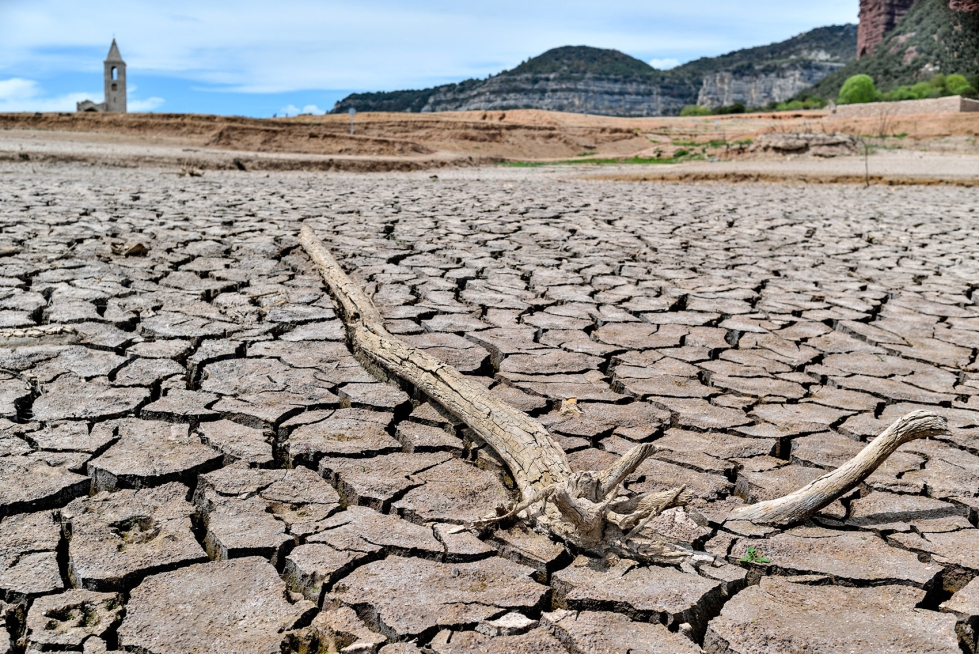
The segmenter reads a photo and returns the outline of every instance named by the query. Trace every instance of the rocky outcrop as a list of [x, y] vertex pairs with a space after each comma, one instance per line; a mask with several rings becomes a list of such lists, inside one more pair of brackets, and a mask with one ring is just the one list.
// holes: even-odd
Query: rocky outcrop
[[860, 4], [857, 52], [859, 58], [873, 53], [883, 40], [886, 34], [893, 30], [897, 23], [912, 6], [916, 0], [861, 0]]
[[886, 92], [901, 86], [910, 86], [933, 77], [937, 73], [970, 75], [979, 70], [979, 10], [979, 0], [861, 0], [860, 24], [858, 30], [859, 58], [840, 70], [828, 76], [805, 92], [808, 96], [834, 100], [847, 78], [859, 74], [866, 74], [872, 77], [878, 90]]
[[761, 135], [748, 150], [752, 152], [768, 152], [786, 155], [809, 154], [819, 157], [831, 157], [856, 153], [857, 149], [854, 137], [845, 134], [791, 133], [773, 133]]
[[810, 62], [780, 66], [769, 72], [754, 71], [746, 73], [725, 71], [711, 74], [705, 77], [698, 97], [698, 105], [712, 107], [729, 105], [739, 102], [749, 107], [762, 107], [771, 102], [783, 102], [808, 88], [845, 64], [841, 63], [810, 61]]
[[536, 75], [502, 76], [490, 79], [478, 86], [466, 88], [457, 86], [436, 91], [420, 111], [424, 112], [486, 110], [525, 108], [581, 113], [636, 117], [669, 115], [678, 113], [691, 98], [647, 80], [609, 77], [589, 76], [575, 79], [557, 74], [544, 76]]

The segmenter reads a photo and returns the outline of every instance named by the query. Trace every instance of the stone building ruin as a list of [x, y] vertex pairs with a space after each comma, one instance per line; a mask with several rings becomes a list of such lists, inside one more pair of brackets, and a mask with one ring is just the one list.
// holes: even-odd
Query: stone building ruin
[[104, 102], [97, 104], [89, 100], [76, 103], [77, 112], [107, 112], [126, 113], [127, 109], [126, 90], [126, 64], [122, 58], [114, 38], [104, 64]]

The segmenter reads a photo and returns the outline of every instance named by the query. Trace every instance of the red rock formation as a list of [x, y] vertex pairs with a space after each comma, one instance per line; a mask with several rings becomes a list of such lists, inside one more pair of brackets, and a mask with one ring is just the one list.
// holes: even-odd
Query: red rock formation
[[959, 11], [979, 11], [979, 0], [950, 0], [950, 8]]
[[[861, 0], [860, 5], [858, 39], [858, 58], [872, 53], [881, 42], [886, 34], [892, 30], [900, 19], [908, 10], [914, 4], [915, 0]], [[953, 3], [976, 4], [979, 0], [952, 0]]]

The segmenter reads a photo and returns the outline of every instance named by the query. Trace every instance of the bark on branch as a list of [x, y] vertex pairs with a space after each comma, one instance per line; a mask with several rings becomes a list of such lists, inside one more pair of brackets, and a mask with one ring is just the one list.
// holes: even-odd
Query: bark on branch
[[947, 421], [943, 418], [929, 411], [914, 411], [900, 418], [844, 465], [790, 494], [780, 498], [751, 505], [736, 511], [730, 518], [768, 524], [789, 524], [802, 521], [813, 515], [854, 488], [871, 474], [901, 445], [917, 439], [948, 433]]
[[[475, 525], [486, 525], [502, 519], [521, 517], [573, 546], [599, 554], [610, 552], [640, 560], [677, 563], [695, 554], [691, 548], [665, 542], [659, 535], [645, 529], [651, 519], [669, 507], [686, 505], [690, 497], [684, 487], [647, 495], [627, 492], [622, 487], [624, 480], [657, 449], [653, 444], [639, 444], [606, 470], [573, 472], [563, 451], [540, 422], [500, 400], [483, 386], [421, 350], [402, 341], [386, 331], [380, 314], [366, 294], [345, 272], [307, 225], [300, 231], [300, 242], [318, 268], [340, 308], [349, 342], [358, 357], [413, 385], [458, 418], [493, 448], [509, 468], [524, 500]], [[783, 498], [743, 508], [729, 518], [780, 524], [804, 520], [860, 483], [905, 441], [947, 431], [944, 419], [926, 412], [914, 412], [895, 423], [854, 459], [837, 470]]]

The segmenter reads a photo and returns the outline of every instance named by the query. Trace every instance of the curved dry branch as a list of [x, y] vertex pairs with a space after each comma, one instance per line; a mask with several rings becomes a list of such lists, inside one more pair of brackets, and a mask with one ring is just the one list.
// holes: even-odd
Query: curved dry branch
[[914, 411], [896, 421], [852, 459], [842, 466], [792, 493], [780, 498], [751, 505], [735, 511], [729, 518], [768, 524], [788, 524], [803, 521], [851, 490], [870, 475], [902, 444], [918, 439], [948, 433], [948, 427], [945, 419], [929, 411]]
[[[681, 489], [649, 496], [633, 496], [622, 491], [621, 484], [656, 448], [648, 444], [636, 446], [608, 469], [603, 471], [573, 472], [563, 451], [540, 422], [503, 402], [478, 383], [421, 350], [401, 341], [386, 330], [379, 312], [361, 288], [350, 279], [308, 226], [302, 228], [299, 240], [320, 271], [339, 306], [355, 355], [410, 383], [464, 423], [494, 449], [508, 467], [525, 500], [504, 515], [482, 521], [482, 525], [516, 515], [539, 504], [530, 518], [554, 535], [581, 548], [597, 551], [615, 550], [642, 559], [676, 561], [689, 555], [689, 551], [672, 547], [654, 535], [639, 533], [649, 518], [670, 507], [685, 504], [690, 496]], [[626, 534], [617, 525], [630, 530]]]
[[[422, 351], [396, 338], [385, 329], [381, 315], [362, 289], [350, 279], [308, 226], [302, 228], [299, 240], [320, 271], [338, 305], [347, 330], [348, 340], [359, 359], [413, 385], [473, 430], [501, 457], [518, 485], [523, 500], [508, 511], [501, 508], [499, 515], [476, 522], [476, 527], [523, 515], [533, 524], [572, 545], [596, 553], [613, 553], [641, 560], [676, 563], [693, 555], [692, 548], [669, 544], [656, 534], [644, 531], [650, 520], [668, 508], [688, 504], [691, 495], [683, 488], [640, 495], [622, 490], [622, 482], [657, 449], [653, 444], [639, 444], [604, 471], [572, 471], [564, 452], [540, 422], [505, 403], [477, 382]], [[786, 497], [741, 508], [729, 517], [753, 522], [783, 524], [804, 520], [857, 485], [870, 474], [905, 441], [947, 432], [945, 420], [934, 414], [918, 411], [899, 420], [847, 464]]]
[[354, 283], [308, 227], [304, 226], [300, 233], [300, 242], [320, 269], [323, 277], [339, 304], [350, 340], [358, 354], [412, 384], [441, 405], [472, 429], [498, 453], [509, 468], [521, 492], [526, 496], [531, 491], [542, 491], [550, 485], [565, 481], [572, 473], [564, 452], [540, 423], [487, 392], [485, 387], [419, 349], [405, 343], [388, 332], [377, 309], [359, 286]]

